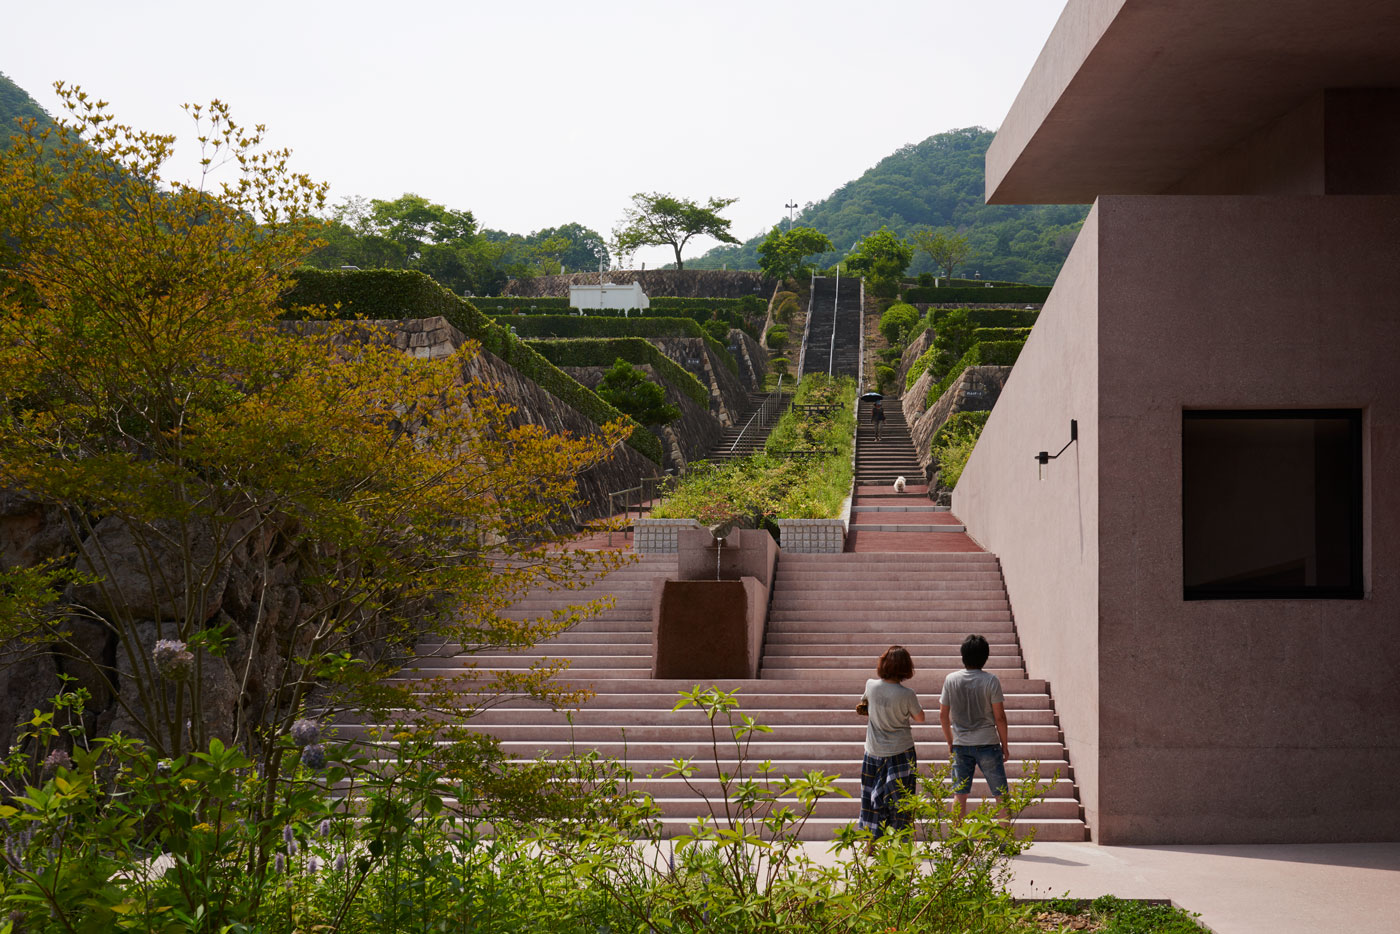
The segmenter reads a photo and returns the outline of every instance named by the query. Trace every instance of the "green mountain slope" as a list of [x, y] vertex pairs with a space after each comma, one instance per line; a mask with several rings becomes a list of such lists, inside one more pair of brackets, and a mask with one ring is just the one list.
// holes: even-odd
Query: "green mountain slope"
[[0, 73], [0, 142], [7, 142], [9, 137], [17, 131], [15, 121], [32, 118], [41, 125], [52, 123], [52, 119], [26, 91], [17, 85], [2, 73]]
[[[957, 273], [970, 276], [979, 272], [983, 278], [1051, 285], [1088, 210], [1083, 205], [987, 205], [983, 202], [985, 154], [995, 132], [977, 127], [940, 133], [917, 144], [905, 146], [819, 203], [808, 204], [796, 218], [796, 225], [813, 227], [828, 235], [839, 251], [820, 258], [823, 266], [843, 258], [855, 242], [884, 225], [903, 237], [916, 227], [953, 227], [967, 235], [976, 255]], [[697, 260], [687, 260], [686, 267], [746, 269], [758, 267], [757, 247], [762, 236], [740, 245], [714, 248]], [[917, 254], [909, 273], [933, 272], [933, 265], [926, 255]]]

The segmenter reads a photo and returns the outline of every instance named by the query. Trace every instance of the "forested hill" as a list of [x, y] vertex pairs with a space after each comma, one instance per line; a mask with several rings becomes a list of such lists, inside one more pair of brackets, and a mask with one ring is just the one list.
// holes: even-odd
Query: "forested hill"
[[[994, 132], [977, 127], [940, 133], [917, 144], [905, 146], [818, 203], [809, 203], [796, 218], [796, 225], [813, 227], [828, 235], [839, 252], [823, 256], [819, 262], [827, 266], [844, 256], [855, 242], [885, 225], [902, 237], [917, 227], [953, 227], [966, 234], [976, 254], [958, 274], [980, 273], [983, 278], [1051, 285], [1088, 210], [1084, 205], [988, 205], [984, 203], [984, 158]], [[741, 245], [717, 247], [696, 260], [686, 260], [686, 268], [758, 268], [758, 236]], [[910, 274], [934, 270], [927, 256], [917, 253]]]
[[0, 72], [0, 143], [7, 143], [10, 136], [17, 132], [16, 121], [21, 119], [32, 118], [38, 121], [41, 125], [52, 122], [50, 117], [29, 94]]

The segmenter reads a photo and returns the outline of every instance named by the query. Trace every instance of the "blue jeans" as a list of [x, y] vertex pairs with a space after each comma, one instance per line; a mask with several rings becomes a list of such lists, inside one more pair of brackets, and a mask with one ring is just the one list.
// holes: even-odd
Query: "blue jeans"
[[967, 794], [971, 787], [974, 765], [979, 769], [995, 795], [1007, 795], [1009, 788], [1005, 772], [1001, 745], [953, 745], [952, 763], [953, 794]]

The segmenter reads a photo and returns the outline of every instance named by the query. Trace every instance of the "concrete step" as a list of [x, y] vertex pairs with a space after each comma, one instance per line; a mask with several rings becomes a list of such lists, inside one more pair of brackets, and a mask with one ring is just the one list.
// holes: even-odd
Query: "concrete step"
[[[1087, 838], [1084, 822], [1077, 819], [1060, 819], [1034, 818], [1016, 822], [1012, 828], [1019, 838], [1033, 835], [1038, 842], [1084, 842]], [[802, 841], [827, 841], [835, 839], [838, 832], [850, 822], [837, 819], [812, 818], [803, 825], [797, 835]], [[661, 835], [667, 838], [691, 833], [692, 823], [672, 818], [661, 820]]]
[[[598, 725], [572, 724], [480, 724], [474, 719], [463, 727], [470, 732], [488, 732], [506, 742], [574, 742], [590, 746], [603, 743], [654, 744], [710, 744], [711, 738], [709, 723], [705, 721], [689, 724], [602, 724]], [[863, 746], [866, 738], [865, 723], [836, 724], [815, 722], [810, 724], [770, 724], [771, 732], [756, 735], [753, 742], [822, 744], [839, 743]], [[1013, 749], [1026, 745], [1039, 746], [1059, 744], [1058, 728], [1053, 725], [1012, 725], [1007, 730]], [[341, 734], [353, 737], [355, 728], [351, 727]], [[728, 731], [721, 735], [726, 743], [730, 742]], [[852, 719], [863, 719], [852, 713]]]
[[[600, 706], [605, 698], [599, 697], [577, 710], [570, 711], [518, 706], [494, 707], [476, 714], [471, 720], [474, 725], [483, 726], [533, 725], [562, 727], [568, 724], [595, 726], [648, 726], [671, 723], [709, 726], [705, 712], [692, 707], [658, 714], [656, 707]], [[847, 705], [837, 710], [817, 708], [768, 709], [757, 719], [771, 727], [838, 724], [864, 727], [865, 719], [853, 713], [854, 699], [848, 699]], [[1037, 708], [1007, 708], [1009, 727], [1047, 727], [1055, 725], [1054, 714], [1048, 707]]]

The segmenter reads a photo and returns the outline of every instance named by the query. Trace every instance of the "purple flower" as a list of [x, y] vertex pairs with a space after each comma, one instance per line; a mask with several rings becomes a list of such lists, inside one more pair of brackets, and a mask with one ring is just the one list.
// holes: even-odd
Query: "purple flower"
[[323, 747], [318, 744], [305, 746], [301, 753], [301, 762], [308, 768], [314, 770], [318, 770], [325, 767], [326, 763], [326, 759]]
[[46, 757], [42, 764], [42, 768], [45, 773], [55, 771], [59, 768], [71, 768], [73, 764], [71, 757], [67, 751], [62, 749], [55, 749]]
[[320, 735], [319, 726], [314, 720], [303, 718], [294, 722], [289, 731], [294, 742], [301, 747], [306, 747], [317, 743]]
[[156, 642], [152, 652], [152, 658], [157, 671], [163, 677], [172, 681], [185, 681], [193, 676], [195, 658], [182, 640], [163, 639]]
[[323, 819], [318, 828], [320, 837], [324, 839], [330, 836], [332, 828], [329, 819]]
[[312, 874], [317, 873], [321, 867], [321, 860], [317, 857], [313, 855], [307, 858], [306, 865], [306, 871]]
[[274, 856], [274, 872], [280, 874], [285, 871], [285, 859], [282, 853], [276, 853]]
[[283, 837], [285, 843], [289, 845], [293, 844], [295, 840], [294, 830], [290, 824], [284, 828]]
[[346, 855], [342, 852], [337, 855], [334, 861], [334, 868], [337, 873], [342, 873], [346, 870], [348, 863]]

